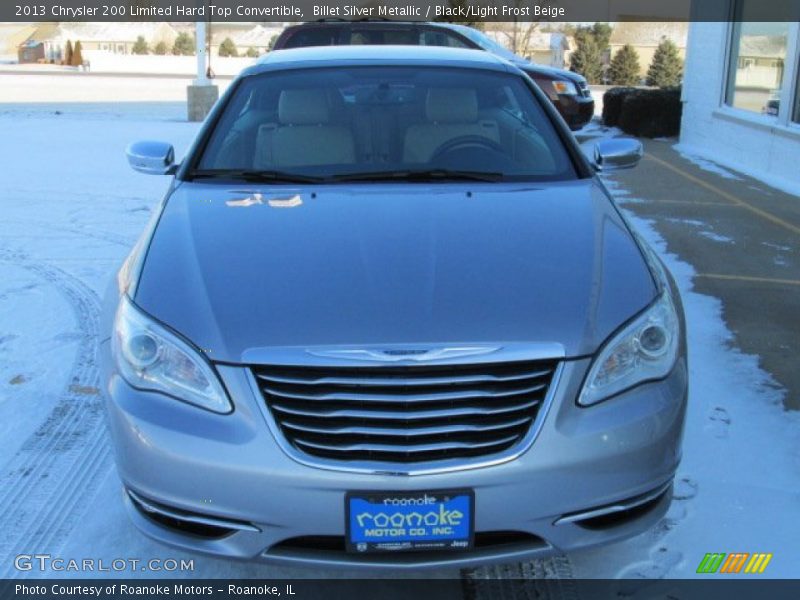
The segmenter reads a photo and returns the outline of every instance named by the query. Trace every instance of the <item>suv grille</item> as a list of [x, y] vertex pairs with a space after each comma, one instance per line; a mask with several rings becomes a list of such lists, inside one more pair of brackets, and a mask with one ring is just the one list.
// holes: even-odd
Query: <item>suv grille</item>
[[311, 367], [257, 366], [253, 371], [269, 410], [286, 439], [297, 449], [309, 455], [344, 461], [366, 460], [399, 463], [417, 463], [426, 461], [491, 455], [511, 448], [525, 438], [545, 398], [557, 365], [557, 360], [523, 362], [445, 365], [360, 367]]

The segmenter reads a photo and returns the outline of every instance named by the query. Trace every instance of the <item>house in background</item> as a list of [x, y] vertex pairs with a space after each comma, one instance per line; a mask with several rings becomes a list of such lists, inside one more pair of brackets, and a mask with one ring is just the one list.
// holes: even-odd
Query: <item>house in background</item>
[[77, 40], [81, 41], [83, 53], [102, 52], [125, 55], [130, 54], [139, 36], [143, 36], [151, 48], [161, 42], [171, 49], [177, 35], [175, 28], [169, 23], [163, 22], [132, 22], [98, 23], [68, 23], [64, 22], [59, 25], [58, 39], [65, 45], [67, 40], [71, 40], [73, 45]]
[[570, 53], [573, 47], [568, 36], [560, 32], [545, 32], [537, 30], [539, 24], [533, 23], [496, 22], [498, 23], [487, 23], [485, 33], [490, 37], [505, 47], [513, 51], [518, 55], [528, 59], [538, 64], [560, 68], [564, 68], [568, 65]]
[[523, 55], [534, 63], [560, 68], [565, 68], [568, 64], [569, 55], [572, 48], [569, 39], [565, 34], [558, 32], [534, 32], [531, 36], [527, 48], [523, 49]]
[[36, 29], [36, 24], [32, 23], [0, 23], [0, 60], [9, 60], [17, 57], [19, 46], [25, 42]]
[[260, 54], [266, 53], [269, 49], [272, 38], [280, 33], [284, 27], [283, 23], [254, 24], [250, 22], [213, 22], [209, 24], [210, 38], [209, 52], [214, 57], [218, 56], [219, 47], [226, 38], [230, 38], [236, 47], [239, 54], [244, 55], [249, 48], [253, 48]]
[[[722, 164], [776, 183], [787, 182], [795, 186], [800, 184], [800, 170], [797, 165], [800, 152], [800, 23], [787, 17], [786, 22], [692, 22], [689, 31], [683, 90], [683, 111], [680, 140], [685, 146]], [[749, 10], [765, 0], [726, 0], [736, 15], [747, 15]]]
[[610, 50], [604, 61], [608, 65], [613, 57], [624, 45], [629, 44], [635, 49], [639, 56], [640, 76], [645, 76], [658, 46], [663, 38], [673, 41], [677, 47], [681, 58], [685, 57], [687, 43], [688, 23], [682, 22], [644, 22], [623, 21], [614, 23], [609, 45]]
[[36, 25], [24, 40], [20, 41], [17, 47], [18, 59], [19, 63], [54, 62], [60, 62], [63, 51], [62, 45], [53, 39], [58, 29], [58, 23], [49, 22]]
[[61, 60], [65, 52], [67, 40], [76, 43], [80, 40], [83, 52], [86, 56], [96, 52], [125, 55], [130, 54], [139, 36], [143, 36], [152, 49], [158, 42], [163, 42], [171, 49], [177, 35], [175, 28], [169, 23], [130, 22], [108, 23], [84, 22], [51, 22], [40, 24], [20, 46], [20, 62], [22, 62], [23, 51], [30, 53], [41, 53], [47, 62], [57, 62]]

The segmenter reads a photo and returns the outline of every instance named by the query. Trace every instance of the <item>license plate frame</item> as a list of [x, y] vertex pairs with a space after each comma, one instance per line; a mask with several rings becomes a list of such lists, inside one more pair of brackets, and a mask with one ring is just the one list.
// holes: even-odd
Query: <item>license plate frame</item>
[[[446, 552], [471, 550], [474, 546], [475, 493], [471, 488], [413, 491], [350, 491], [345, 493], [345, 544], [347, 552], [357, 554], [407, 552]], [[390, 514], [386, 508], [393, 509]], [[375, 535], [380, 530], [382, 535]]]

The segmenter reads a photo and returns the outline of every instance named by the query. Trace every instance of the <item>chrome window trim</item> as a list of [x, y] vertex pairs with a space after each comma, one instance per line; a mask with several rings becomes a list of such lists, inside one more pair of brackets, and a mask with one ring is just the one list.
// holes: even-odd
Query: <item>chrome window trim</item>
[[[519, 443], [504, 451], [490, 456], [483, 456], [472, 459], [451, 459], [423, 462], [412, 465], [374, 461], [360, 461], [355, 465], [336, 460], [326, 459], [306, 454], [296, 449], [285, 437], [270, 411], [251, 367], [245, 367], [247, 382], [274, 439], [283, 452], [294, 461], [305, 466], [333, 471], [377, 475], [416, 476], [449, 473], [499, 465], [514, 460], [529, 450], [538, 436], [549, 413], [561, 381], [561, 377], [564, 367], [564, 351], [553, 352], [546, 356], [532, 348], [530, 360], [551, 360], [558, 361], [554, 371], [548, 391], [534, 421], [531, 425], [527, 433]], [[342, 361], [336, 361], [340, 366]]]

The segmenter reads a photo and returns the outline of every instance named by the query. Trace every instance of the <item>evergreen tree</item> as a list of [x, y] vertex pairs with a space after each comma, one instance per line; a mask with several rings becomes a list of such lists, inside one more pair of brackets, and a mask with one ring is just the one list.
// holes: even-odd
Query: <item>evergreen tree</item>
[[255, 58], [259, 57], [259, 52], [253, 47], [249, 47], [246, 53], [246, 56], [250, 58]]
[[68, 40], [65, 47], [65, 53], [63, 59], [63, 64], [66, 65], [71, 66], [72, 64], [73, 50], [73, 46], [71, 40]]
[[164, 41], [159, 41], [156, 45], [154, 49], [154, 54], [163, 56], [167, 54], [168, 50], [167, 45]]
[[596, 22], [591, 29], [591, 33], [595, 41], [601, 54], [609, 48], [610, 39], [614, 29], [607, 23], [601, 22]]
[[71, 61], [71, 65], [80, 67], [83, 63], [82, 50], [82, 45], [80, 41], [77, 41], [74, 48]]
[[637, 85], [640, 81], [640, 67], [638, 54], [634, 48], [629, 44], [625, 44], [616, 54], [612, 59], [609, 70], [610, 83], [614, 85], [628, 86]]
[[584, 76], [590, 84], [600, 83], [602, 78], [602, 52], [596, 40], [591, 27], [582, 26], [577, 28], [575, 35], [577, 46], [575, 51], [571, 54], [570, 61], [570, 70], [578, 73]]
[[143, 36], [138, 36], [132, 48], [131, 53], [137, 55], [147, 55], [150, 51], [149, 46], [147, 42]]
[[670, 40], [663, 37], [657, 48], [647, 74], [646, 83], [650, 86], [654, 86], [662, 88], [676, 86], [680, 84], [682, 78], [683, 62], [679, 55], [677, 46]]
[[227, 36], [220, 45], [218, 53], [220, 57], [238, 57], [238, 51], [235, 44], [231, 38]]
[[189, 56], [195, 54], [195, 42], [192, 36], [185, 32], [180, 32], [175, 40], [172, 51], [173, 55], [182, 55]]

